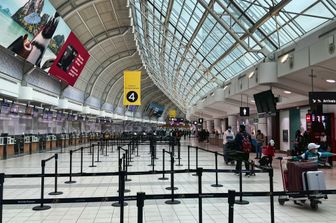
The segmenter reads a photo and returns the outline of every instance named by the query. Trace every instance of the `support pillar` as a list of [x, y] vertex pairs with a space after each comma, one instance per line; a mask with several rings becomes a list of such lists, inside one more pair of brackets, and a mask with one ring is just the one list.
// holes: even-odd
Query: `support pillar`
[[231, 126], [232, 129], [235, 134], [239, 131], [237, 120], [237, 116], [235, 115], [229, 115], [228, 118], [228, 126]]

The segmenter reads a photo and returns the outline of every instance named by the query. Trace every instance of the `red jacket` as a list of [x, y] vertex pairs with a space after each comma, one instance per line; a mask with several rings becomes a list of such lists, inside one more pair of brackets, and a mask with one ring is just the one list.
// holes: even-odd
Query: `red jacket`
[[263, 146], [262, 149], [263, 154], [266, 156], [274, 156], [275, 154], [274, 150], [275, 150], [273, 146], [267, 145], [268, 146]]

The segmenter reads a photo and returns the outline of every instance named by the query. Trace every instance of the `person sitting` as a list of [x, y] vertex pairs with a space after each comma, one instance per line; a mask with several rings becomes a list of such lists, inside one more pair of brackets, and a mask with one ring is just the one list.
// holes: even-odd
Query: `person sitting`
[[329, 152], [318, 152], [318, 150], [320, 147], [321, 146], [314, 143], [309, 143], [307, 147], [307, 149], [304, 153], [299, 156], [299, 160], [300, 159], [308, 161], [312, 161], [317, 162], [320, 164], [324, 164], [325, 161], [323, 161], [324, 159], [322, 158], [332, 157], [330, 156], [336, 155], [336, 154]]
[[275, 154], [275, 149], [274, 147], [275, 143], [273, 139], [271, 139], [268, 144], [268, 145], [263, 147], [263, 152], [264, 156], [259, 160], [260, 165], [263, 166], [267, 166], [272, 167], [272, 163], [274, 154]]

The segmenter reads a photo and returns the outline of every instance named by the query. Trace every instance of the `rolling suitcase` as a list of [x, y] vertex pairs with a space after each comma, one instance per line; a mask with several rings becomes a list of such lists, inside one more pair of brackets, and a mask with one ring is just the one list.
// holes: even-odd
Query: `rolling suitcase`
[[308, 171], [303, 173], [302, 172], [303, 188], [305, 190], [326, 190], [326, 185], [324, 175], [325, 174], [321, 171]]
[[303, 189], [302, 173], [309, 171], [317, 171], [318, 167], [318, 164], [315, 162], [299, 162], [295, 161], [293, 162], [289, 162], [287, 163], [288, 175], [288, 191], [302, 191]]

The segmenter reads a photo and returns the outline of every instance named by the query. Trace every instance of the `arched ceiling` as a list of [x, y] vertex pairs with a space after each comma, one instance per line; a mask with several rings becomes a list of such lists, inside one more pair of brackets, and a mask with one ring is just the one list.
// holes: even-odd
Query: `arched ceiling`
[[289, 44], [294, 43], [305, 34], [334, 20], [336, 16], [336, 1], [328, 0], [301, 1], [297, 0], [262, 0], [258, 1], [238, 0], [129, 0], [132, 11], [132, 18], [134, 22], [135, 32], [140, 51], [140, 55], [149, 75], [157, 86], [163, 91], [183, 110], [195, 104], [218, 88], [222, 87], [233, 77], [243, 72], [263, 60], [272, 60], [273, 53]]
[[[126, 5], [127, 1], [123, 0], [49, 0], [64, 20], [89, 52], [91, 56], [82, 73], [74, 86], [85, 93], [85, 98], [94, 97], [100, 99], [103, 105], [106, 102], [112, 104], [116, 108], [117, 106], [122, 107], [123, 84], [123, 71], [127, 69], [133, 70], [138, 69], [142, 69], [142, 92], [143, 103], [141, 107], [146, 107], [148, 103], [153, 102], [161, 104], [160, 101], [170, 105], [170, 108], [176, 108], [181, 115], [181, 111], [175, 106], [171, 106], [172, 102], [153, 82], [148, 76], [139, 56], [130, 24], [129, 11]], [[138, 109], [139, 112], [144, 109]]]

